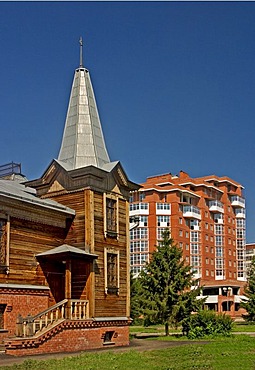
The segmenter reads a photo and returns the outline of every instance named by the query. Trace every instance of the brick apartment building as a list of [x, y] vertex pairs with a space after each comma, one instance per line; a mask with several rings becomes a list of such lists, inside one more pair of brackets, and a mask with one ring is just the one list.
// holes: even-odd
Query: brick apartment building
[[243, 314], [239, 306], [246, 279], [245, 242], [245, 202], [242, 192], [242, 185], [228, 177], [208, 176], [197, 178], [191, 178], [187, 173], [180, 171], [179, 175], [164, 174], [147, 178], [146, 182], [142, 184], [140, 189], [131, 193], [130, 208], [130, 216], [139, 216], [139, 226], [133, 229], [131, 224], [130, 239], [130, 246], [131, 270], [134, 275], [138, 274], [149, 259], [149, 254], [155, 249], [162, 237], [162, 233], [166, 228], [170, 229], [171, 236], [178, 245], [182, 248], [185, 261], [193, 267], [195, 277], [200, 279], [203, 295], [207, 296], [206, 308], [221, 312], [227, 312], [235, 318]]
[[246, 246], [246, 268], [248, 273], [249, 267], [250, 269], [251, 262], [255, 255], [255, 243], [247, 243]]

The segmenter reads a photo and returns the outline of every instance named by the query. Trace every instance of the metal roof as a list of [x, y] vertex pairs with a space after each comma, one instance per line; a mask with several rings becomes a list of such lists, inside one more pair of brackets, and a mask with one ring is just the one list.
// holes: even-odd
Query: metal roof
[[32, 188], [26, 186], [22, 184], [17, 181], [7, 180], [0, 179], [0, 195], [7, 198], [19, 200], [28, 203], [40, 206], [46, 208], [61, 212], [67, 213], [72, 215], [76, 215], [74, 210], [59, 203], [55, 201], [48, 199], [40, 199], [36, 194], [36, 190]]
[[61, 147], [59, 152], [58, 159], [62, 165], [70, 170], [92, 165], [101, 168], [106, 164], [110, 162], [105, 143], [101, 124], [91, 81], [89, 71], [83, 67], [79, 67], [75, 72], [74, 78], [71, 91], [68, 109], [65, 124]]
[[45, 252], [40, 253], [35, 256], [38, 257], [47, 257], [59, 255], [72, 255], [79, 258], [85, 257], [86, 258], [97, 258], [99, 257], [95, 254], [92, 254], [73, 246], [71, 246], [67, 244], [64, 244], [62, 245], [52, 249]]

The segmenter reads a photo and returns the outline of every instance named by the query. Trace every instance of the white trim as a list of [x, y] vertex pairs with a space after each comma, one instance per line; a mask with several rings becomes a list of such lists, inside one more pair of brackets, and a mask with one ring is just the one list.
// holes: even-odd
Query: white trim
[[45, 290], [49, 290], [51, 289], [47, 286], [34, 285], [16, 284], [11, 284], [5, 283], [7, 284], [0, 284], [0, 290], [1, 288], [18, 289], [24, 289]]

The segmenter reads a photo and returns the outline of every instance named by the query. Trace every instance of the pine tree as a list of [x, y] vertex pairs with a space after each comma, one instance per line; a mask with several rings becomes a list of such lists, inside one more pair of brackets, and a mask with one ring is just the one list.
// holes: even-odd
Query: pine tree
[[131, 273], [130, 280], [130, 315], [133, 320], [138, 320], [141, 314], [140, 299], [141, 294], [141, 290], [140, 279], [138, 278], [134, 278], [132, 274]]
[[152, 254], [150, 262], [147, 265], [145, 270], [141, 272], [139, 279], [142, 287], [142, 291], [140, 295], [140, 303], [144, 318], [154, 323], [160, 323], [165, 325], [165, 334], [169, 335], [169, 325], [177, 326], [179, 324], [190, 315], [192, 311], [197, 311], [202, 305], [203, 301], [196, 298], [200, 292], [198, 285], [198, 281], [193, 279], [193, 273], [190, 266], [185, 263], [182, 258], [182, 249], [176, 245], [169, 235], [169, 231], [165, 230], [163, 237], [163, 241]]
[[255, 321], [255, 259], [254, 256], [248, 271], [247, 285], [245, 288], [244, 292], [246, 297], [247, 297], [247, 301], [243, 301], [239, 304], [242, 308], [246, 309], [247, 313], [244, 317], [247, 321]]

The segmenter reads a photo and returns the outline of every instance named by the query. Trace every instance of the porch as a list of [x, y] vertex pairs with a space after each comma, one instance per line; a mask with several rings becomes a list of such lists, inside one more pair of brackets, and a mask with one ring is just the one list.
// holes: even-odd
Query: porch
[[47, 331], [51, 328], [66, 320], [89, 320], [89, 301], [87, 300], [65, 299], [34, 316], [28, 314], [26, 317], [18, 316], [16, 326], [16, 336], [25, 338], [30, 337], [36, 336]]

